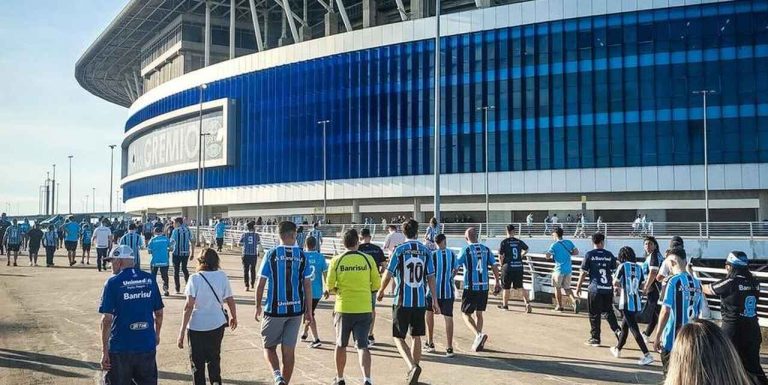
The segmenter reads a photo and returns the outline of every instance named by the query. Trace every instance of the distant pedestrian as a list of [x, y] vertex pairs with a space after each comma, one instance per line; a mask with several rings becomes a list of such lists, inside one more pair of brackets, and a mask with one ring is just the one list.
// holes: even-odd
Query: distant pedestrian
[[121, 245], [125, 245], [131, 248], [135, 258], [135, 266], [137, 269], [141, 269], [140, 254], [140, 249], [145, 247], [144, 239], [139, 233], [140, 226], [132, 223], [129, 226], [129, 231], [120, 239], [119, 244]]
[[316, 222], [313, 226], [313, 230], [310, 231], [309, 236], [311, 236], [315, 238], [317, 242], [317, 243], [314, 249], [308, 251], [321, 251], [321, 249], [323, 242], [323, 234], [320, 228], [319, 223]]
[[426, 230], [425, 236], [425, 240], [424, 244], [431, 250], [436, 250], [437, 246], [435, 242], [435, 238], [440, 232], [438, 221], [435, 217], [430, 218], [430, 223]]
[[171, 236], [172, 243], [174, 247], [172, 255], [172, 261], [174, 269], [174, 277], [175, 293], [180, 295], [180, 273], [183, 273], [185, 284], [189, 278], [189, 273], [187, 267], [188, 261], [192, 259], [194, 254], [194, 241], [189, 230], [181, 216], [174, 219], [174, 229]]
[[620, 264], [613, 278], [613, 286], [620, 294], [619, 308], [622, 312], [623, 317], [618, 344], [610, 349], [615, 358], [619, 358], [623, 347], [626, 342], [629, 333], [631, 332], [643, 354], [637, 364], [644, 366], [651, 364], [654, 360], [648, 349], [642, 334], [639, 329], [636, 318], [638, 314], [642, 311], [641, 290], [645, 277], [641, 267], [636, 262], [636, 256], [632, 247], [624, 246], [619, 251], [618, 259]]
[[555, 265], [552, 275], [552, 286], [555, 291], [555, 300], [556, 304], [555, 311], [563, 311], [563, 302], [562, 297], [563, 291], [572, 301], [572, 305], [574, 313], [578, 313], [578, 308], [579, 300], [574, 294], [571, 288], [572, 262], [572, 257], [579, 254], [578, 248], [569, 240], [563, 240], [563, 228], [555, 228], [552, 233], [554, 241], [550, 246], [546, 254], [546, 259], [550, 260], [554, 260]]
[[[220, 269], [220, 257], [212, 248], [205, 248], [198, 259], [197, 273], [193, 274], [187, 284], [185, 291], [186, 299], [181, 326], [177, 340], [177, 346], [182, 350], [184, 346], [185, 333], [188, 339], [192, 372], [194, 385], [206, 385], [206, 365], [210, 384], [222, 384], [220, 359], [221, 347], [225, 329], [228, 325], [233, 332], [238, 327], [236, 306], [227, 274]], [[224, 308], [224, 302], [229, 309], [228, 313]]]
[[93, 231], [90, 224], [86, 223], [81, 228], [81, 240], [80, 240], [82, 252], [81, 265], [85, 259], [86, 264], [90, 265], [90, 254], [92, 237]]
[[112, 245], [113, 236], [109, 226], [109, 222], [106, 218], [94, 231], [92, 238], [92, 243], [95, 243], [97, 256], [97, 265], [98, 271], [106, 270], [106, 258]]
[[2, 242], [8, 250], [8, 257], [7, 266], [11, 266], [11, 255], [13, 255], [13, 266], [17, 266], [17, 261], [22, 241], [22, 237], [21, 230], [18, 224], [17, 219], [13, 218], [11, 226], [6, 229]]
[[160, 333], [163, 321], [163, 302], [155, 281], [150, 274], [142, 271], [134, 266], [134, 254], [130, 247], [122, 245], [111, 252], [108, 258], [111, 262], [114, 275], [107, 280], [104, 286], [99, 311], [102, 315], [101, 326], [102, 355], [101, 368], [106, 371], [106, 384], [121, 385], [125, 384], [152, 385], [158, 384], [158, 374], [156, 358], [156, 348], [160, 340]]
[[1, 241], [4, 239], [5, 233], [7, 228], [11, 226], [11, 222], [7, 220], [6, 213], [2, 213], [1, 215], [0, 213], [0, 255], [4, 255], [6, 252], [5, 246], [3, 242]]
[[28, 234], [31, 229], [31, 226], [28, 218], [24, 218], [24, 221], [19, 224], [22, 236], [22, 250], [27, 250], [28, 246], [29, 239]]
[[76, 251], [78, 243], [80, 239], [80, 226], [74, 219], [74, 217], [69, 217], [65, 223], [63, 227], [64, 237], [64, 243], [67, 253], [69, 261], [69, 265], [72, 266], [76, 264]]
[[164, 235], [162, 227], [158, 228], [154, 228], [155, 235], [149, 242], [147, 246], [148, 251], [151, 256], [150, 261], [150, 268], [154, 279], [156, 280], [157, 273], [160, 272], [163, 283], [163, 296], [169, 296], [169, 277], [168, 273], [169, 267], [169, 252], [173, 250], [173, 245], [171, 240]]
[[54, 225], [52, 224], [48, 226], [48, 231], [44, 233], [43, 240], [43, 245], [45, 249], [46, 255], [46, 267], [54, 267], [54, 254], [57, 249], [59, 244], [58, 239], [58, 233]]
[[247, 232], [243, 233], [238, 243], [242, 248], [242, 261], [245, 287], [247, 292], [254, 288], [256, 277], [256, 267], [259, 249], [261, 246], [261, 242], [259, 234], [255, 230], [255, 222], [252, 221], [247, 224]]
[[214, 227], [216, 244], [216, 251], [221, 253], [224, 242], [224, 239], [227, 227], [227, 225], [223, 218], [219, 218]]
[[38, 266], [37, 261], [42, 239], [44, 234], [40, 228], [40, 224], [36, 222], [31, 230], [30, 229], [27, 235], [28, 237], [28, 246], [30, 262], [30, 266]]

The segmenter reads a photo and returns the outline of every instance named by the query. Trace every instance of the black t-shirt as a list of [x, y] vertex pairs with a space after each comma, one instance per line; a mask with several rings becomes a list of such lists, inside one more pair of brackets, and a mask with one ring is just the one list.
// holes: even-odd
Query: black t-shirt
[[6, 220], [0, 220], [0, 235], [4, 235], [5, 232], [7, 228], [11, 226], [11, 222], [10, 222]]
[[500, 245], [498, 251], [501, 261], [502, 266], [507, 266], [510, 268], [519, 269], [523, 269], [522, 258], [522, 251], [526, 251], [529, 249], [526, 243], [514, 237], [510, 237], [503, 240]]
[[360, 244], [358, 250], [359, 252], [367, 254], [371, 256], [379, 267], [383, 266], [386, 261], [386, 258], [382, 249], [378, 246], [374, 244], [370, 243], [363, 243], [365, 244]]
[[589, 292], [603, 294], [611, 294], [613, 289], [612, 283], [613, 273], [617, 264], [617, 259], [610, 251], [603, 249], [594, 249], [589, 251], [585, 254], [583, 262], [581, 266], [582, 271], [587, 271], [589, 275]]
[[43, 232], [39, 229], [37, 228], [33, 228], [28, 232], [29, 240], [29, 245], [32, 247], [39, 247], [41, 240], [43, 236]]
[[[658, 250], [651, 254], [647, 256], [643, 265], [643, 271], [646, 277], [650, 277], [650, 271], [659, 271], [664, 260], [664, 258]], [[649, 294], [655, 291], [661, 291], [661, 286], [660, 282], [656, 281], [651, 285]]]
[[734, 322], [742, 320], [757, 320], [757, 305], [760, 294], [759, 284], [757, 280], [751, 280], [742, 275], [736, 275], [731, 278], [726, 278], [716, 283], [712, 284], [712, 289], [721, 299], [721, 314], [724, 322]]

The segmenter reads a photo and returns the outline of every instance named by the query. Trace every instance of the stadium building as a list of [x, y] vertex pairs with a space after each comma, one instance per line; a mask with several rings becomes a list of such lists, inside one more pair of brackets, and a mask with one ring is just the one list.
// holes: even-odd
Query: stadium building
[[[640, 211], [655, 221], [687, 221], [704, 219], [704, 115], [702, 90], [716, 91], [707, 97], [709, 195], [713, 221], [768, 219], [768, 3], [764, 0], [474, 0], [446, 0], [441, 4], [441, 187], [443, 218], [449, 221], [459, 216], [485, 220], [485, 151], [487, 147], [492, 221], [522, 220], [531, 211], [539, 222], [547, 212], [564, 215], [585, 210], [589, 220], [628, 221]], [[96, 96], [130, 109], [122, 143], [122, 189], [126, 209], [132, 212], [196, 215], [199, 153], [204, 152], [204, 201], [208, 215], [241, 216], [311, 216], [321, 214], [326, 174], [329, 217], [336, 223], [404, 214], [424, 218], [432, 214], [435, 3], [425, 0], [131, 0], [76, 63], [75, 76], [81, 85]]]

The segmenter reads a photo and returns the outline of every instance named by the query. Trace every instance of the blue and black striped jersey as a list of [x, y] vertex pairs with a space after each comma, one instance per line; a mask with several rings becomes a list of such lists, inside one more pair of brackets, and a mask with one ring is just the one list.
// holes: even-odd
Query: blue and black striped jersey
[[323, 243], [322, 232], [320, 229], [314, 229], [310, 231], [309, 236], [310, 236], [314, 237], [316, 241], [316, 245], [314, 249], [315, 250], [308, 250], [311, 251], [320, 251], [322, 243]]
[[258, 252], [258, 246], [260, 243], [260, 238], [257, 232], [246, 232], [240, 237], [239, 243], [242, 247], [242, 252], [243, 256], [257, 256]]
[[641, 266], [631, 262], [623, 262], [618, 268], [614, 276], [614, 282], [619, 284], [621, 288], [621, 293], [619, 303], [619, 309], [634, 312], [638, 312], [642, 311], [641, 292], [641, 288], [645, 279]]
[[479, 243], [471, 243], [464, 248], [461, 253], [458, 260], [458, 264], [464, 267], [464, 288], [470, 290], [489, 290], [489, 266], [493, 266], [496, 262], [496, 258], [488, 247]]
[[430, 226], [426, 228], [426, 233], [425, 237], [427, 241], [431, 242], [435, 242], [435, 238], [439, 233], [439, 228], [436, 226]]
[[388, 264], [387, 269], [394, 278], [396, 285], [394, 304], [406, 308], [426, 308], [426, 300], [427, 277], [435, 274], [432, 258], [430, 258], [431, 252], [426, 246], [415, 240], [408, 240], [395, 248]]
[[670, 309], [670, 315], [662, 334], [663, 349], [668, 352], [672, 351], [674, 340], [680, 328], [698, 318], [702, 308], [703, 296], [700, 281], [686, 272], [682, 272], [673, 276], [668, 280], [664, 294], [663, 305]]
[[[454, 252], [449, 249], [441, 249], [433, 252], [431, 256], [433, 264], [435, 268], [435, 281], [436, 299], [455, 299], [453, 278], [454, 279], [455, 272], [458, 268], [458, 261]], [[428, 289], [428, 294], [432, 295], [429, 291]]]
[[180, 256], [190, 256], [190, 249], [191, 233], [187, 226], [183, 225], [176, 228], [172, 231], [171, 238], [173, 240], [175, 247], [174, 245], [173, 255]]
[[296, 246], [279, 245], [269, 251], [263, 259], [260, 271], [260, 276], [267, 280], [267, 294], [264, 306], [264, 314], [273, 317], [286, 317], [304, 314], [304, 290], [303, 283], [304, 279], [311, 279], [312, 272], [306, 257], [301, 249]]
[[136, 267], [140, 265], [140, 249], [144, 247], [144, 237], [137, 232], [127, 232], [119, 241], [119, 245], [126, 245], [132, 249], [135, 260]]
[[17, 225], [12, 225], [6, 229], [4, 237], [3, 242], [12, 245], [16, 245], [21, 243], [22, 239], [22, 233], [20, 227]]
[[58, 246], [58, 234], [56, 230], [51, 230], [53, 231], [46, 231], [43, 238], [43, 246], [46, 247], [54, 247]]

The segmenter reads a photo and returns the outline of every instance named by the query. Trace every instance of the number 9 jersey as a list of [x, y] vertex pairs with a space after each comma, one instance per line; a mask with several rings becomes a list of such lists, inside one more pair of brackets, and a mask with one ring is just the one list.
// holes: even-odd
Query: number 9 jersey
[[408, 240], [395, 248], [388, 264], [387, 269], [394, 278], [396, 285], [394, 305], [406, 308], [426, 308], [427, 276], [434, 276], [435, 272], [434, 264], [430, 256], [432, 252], [423, 244], [415, 240]]

